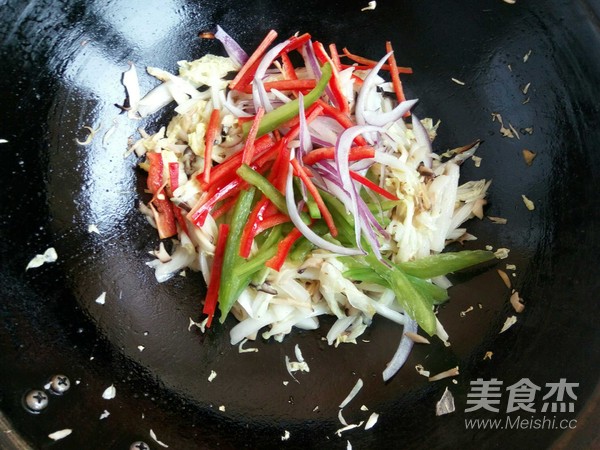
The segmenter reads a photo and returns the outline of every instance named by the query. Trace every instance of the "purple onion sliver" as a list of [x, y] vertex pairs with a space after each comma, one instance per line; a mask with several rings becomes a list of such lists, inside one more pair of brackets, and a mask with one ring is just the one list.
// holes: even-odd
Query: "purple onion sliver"
[[246, 63], [249, 58], [247, 54], [231, 36], [227, 33], [217, 24], [217, 31], [215, 34], [215, 38], [219, 40], [223, 45], [226, 52], [231, 59], [237, 64], [241, 67]]
[[416, 333], [418, 329], [417, 322], [414, 320], [409, 318], [405, 323], [402, 336], [398, 347], [392, 359], [383, 372], [383, 379], [385, 383], [394, 376], [405, 363], [409, 356], [414, 343], [410, 338], [406, 336], [406, 332]]

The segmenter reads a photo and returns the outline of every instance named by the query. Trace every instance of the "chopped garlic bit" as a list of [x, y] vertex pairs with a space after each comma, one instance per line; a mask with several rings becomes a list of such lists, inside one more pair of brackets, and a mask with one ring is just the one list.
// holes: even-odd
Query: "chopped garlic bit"
[[524, 309], [525, 307], [523, 303], [522, 302], [522, 298], [520, 298], [518, 291], [514, 290], [513, 291], [510, 298], [510, 302], [514, 309], [517, 313], [521, 313]]
[[447, 386], [440, 400], [436, 404], [436, 416], [439, 416], [454, 412], [455, 410], [454, 398]]
[[497, 269], [497, 272], [504, 283], [508, 289], [511, 289], [512, 285], [511, 286], [511, 281], [506, 272], [500, 269]]
[[357, 424], [351, 424], [339, 429], [335, 431], [335, 434], [339, 436], [337, 437], [341, 437], [341, 434], [346, 431], [359, 427], [363, 425], [364, 421], [362, 421]]
[[486, 351], [485, 356], [484, 354], [483, 360], [491, 360], [493, 355], [493, 352], [491, 351]]
[[158, 444], [163, 447], [168, 448], [169, 446], [163, 442], [159, 440], [158, 439], [155, 433], [151, 428], [150, 431], [150, 437]]
[[440, 373], [431, 377], [429, 377], [429, 381], [431, 382], [438, 381], [445, 378], [458, 376], [459, 374], [459, 367], [457, 366], [455, 367]]
[[495, 257], [498, 259], [505, 259], [508, 257], [510, 250], [507, 248], [498, 248], [494, 253]]
[[369, 410], [367, 406], [363, 404], [362, 406], [361, 404], [360, 410], [363, 411], [367, 411]]
[[462, 86], [466, 85], [464, 84], [466, 83], [460, 80], [455, 78], [451, 78], [451, 80], [455, 83], [460, 85]]
[[108, 388], [105, 389], [102, 395], [102, 398], [106, 400], [110, 400], [115, 398], [116, 396], [116, 390], [115, 386], [111, 384]]
[[241, 353], [258, 352], [259, 350], [260, 349], [252, 347], [248, 348], [243, 348], [243, 345], [249, 340], [246, 338], [242, 340], [238, 346], [238, 352]]
[[361, 11], [365, 11], [374, 10], [376, 9], [377, 3], [376, 1], [369, 1], [368, 4], [368, 6], [361, 8]]
[[415, 366], [415, 370], [421, 375], [425, 377], [429, 377], [430, 375], [430, 371], [424, 369], [424, 367], [420, 364], [419, 364]]
[[462, 311], [459, 313], [460, 317], [465, 317], [467, 313], [468, 313], [474, 310], [473, 306], [469, 306], [466, 310]]
[[48, 435], [49, 438], [55, 441], [60, 440], [68, 436], [72, 433], [72, 429], [64, 429], [52, 433]]
[[410, 338], [413, 342], [418, 343], [426, 344], [430, 344], [430, 341], [426, 338], [416, 333], [408, 332], [407, 332], [403, 334]]
[[222, 405], [218, 407], [219, 411], [224, 412], [226, 411], [225, 405]]
[[531, 56], [532, 50], [530, 49], [523, 57], [523, 61], [524, 63], [528, 61], [529, 57]]
[[208, 377], [208, 381], [211, 382], [216, 378], [217, 374], [214, 370], [211, 370], [210, 375]]
[[509, 270], [513, 270], [513, 271], [517, 269], [516, 265], [514, 264], [506, 264], [506, 269]]
[[100, 234], [100, 232], [98, 228], [95, 224], [90, 224], [87, 229], [88, 233], [93, 233]]
[[365, 425], [364, 429], [367, 430], [368, 430], [374, 426], [378, 420], [380, 414], [373, 412], [369, 417]]
[[531, 166], [536, 156], [536, 153], [527, 149], [523, 149], [522, 151], [523, 157], [527, 166]]
[[142, 352], [145, 348], [144, 346], [140, 345], [137, 346], [137, 347], [140, 352]]
[[288, 430], [284, 430], [284, 433], [282, 437], [281, 435], [281, 440], [283, 441], [287, 441], [290, 437], [290, 432]]
[[194, 326], [198, 327], [202, 333], [204, 333], [208, 319], [208, 317], [203, 320], [202, 322], [195, 322], [190, 316], [189, 320], [188, 331], [191, 331], [191, 328]]
[[350, 392], [344, 400], [340, 403], [339, 408], [344, 408], [358, 393], [362, 388], [363, 387], [363, 383], [362, 379], [359, 378]]
[[110, 415], [110, 412], [106, 410], [105, 409], [101, 415], [100, 414], [99, 420], [102, 420], [106, 418]]
[[507, 223], [507, 219], [505, 218], [493, 216], [487, 216], [488, 219], [492, 222], [496, 224], [505, 224]]
[[524, 203], [528, 210], [532, 211], [535, 209], [535, 205], [533, 201], [532, 201], [524, 195], [521, 195], [522, 198]]
[[493, 247], [490, 245], [486, 245], [485, 248], [486, 250], [491, 251], [493, 250]]
[[38, 254], [30, 261], [26, 267], [26, 271], [31, 268], [36, 268], [41, 266], [46, 263], [50, 263], [55, 262], [58, 258], [56, 251], [53, 247], [49, 247], [43, 254]]
[[104, 305], [105, 303], [106, 296], [106, 292], [102, 292], [95, 301], [97, 304]]
[[501, 333], [505, 332], [506, 331], [514, 325], [517, 321], [517, 317], [515, 316], [511, 316], [507, 318], [500, 332]]
[[481, 164], [482, 158], [474, 155], [471, 158], [474, 163], [474, 166], [478, 168], [482, 165]]

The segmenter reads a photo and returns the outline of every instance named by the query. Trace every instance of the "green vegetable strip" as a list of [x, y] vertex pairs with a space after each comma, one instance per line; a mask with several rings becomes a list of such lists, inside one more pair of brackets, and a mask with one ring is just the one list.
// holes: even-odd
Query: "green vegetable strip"
[[406, 276], [413, 286], [421, 292], [426, 298], [431, 300], [433, 305], [437, 305], [442, 303], [448, 300], [449, 296], [447, 290], [436, 285], [426, 280], [408, 275]]
[[492, 260], [496, 257], [493, 252], [481, 250], [472, 250], [474, 251], [464, 250], [466, 251], [444, 253], [433, 255], [414, 261], [398, 263], [398, 267], [402, 269], [406, 274], [423, 279], [427, 279], [457, 271], [483, 262]]
[[264, 243], [261, 246], [259, 250], [253, 257], [234, 268], [234, 277], [240, 277], [253, 276], [254, 273], [262, 269], [267, 260], [268, 260], [277, 253], [277, 243], [282, 239], [282, 226], [278, 225], [272, 229]]
[[[269, 180], [246, 164], [242, 164], [235, 172], [245, 181], [260, 190], [275, 206], [281, 213], [288, 215], [288, 212], [285, 197]], [[310, 220], [306, 213], [301, 213], [301, 217], [305, 223], [309, 224]]]
[[431, 301], [418, 289], [411, 283], [406, 274], [394, 266], [388, 267], [376, 258], [372, 253], [365, 257], [366, 262], [370, 265], [377, 274], [388, 282], [390, 287], [396, 295], [396, 299], [408, 315], [415, 320], [422, 329], [431, 336], [436, 333], [436, 319], [432, 308]]
[[252, 208], [255, 189], [253, 188], [241, 192], [235, 205], [230, 224], [230, 229], [225, 248], [223, 259], [222, 274], [219, 292], [219, 306], [221, 313], [220, 322], [224, 322], [228, 313], [240, 294], [247, 285], [247, 280], [234, 277], [234, 268], [243, 262], [243, 258], [239, 255], [242, 232]]
[[[257, 138], [278, 128], [283, 124], [298, 115], [299, 111], [299, 100], [295, 99], [283, 105], [264, 115], [260, 123], [257, 134]], [[332, 67], [328, 61], [321, 68], [321, 78], [315, 87], [309, 93], [304, 96], [303, 104], [305, 110], [317, 101], [323, 93], [332, 75]], [[253, 122], [246, 122], [242, 126], [244, 138], [247, 134]]]

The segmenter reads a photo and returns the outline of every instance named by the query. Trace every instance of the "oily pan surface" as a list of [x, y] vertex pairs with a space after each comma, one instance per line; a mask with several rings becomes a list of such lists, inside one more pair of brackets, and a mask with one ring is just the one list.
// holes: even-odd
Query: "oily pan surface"
[[[0, 408], [15, 430], [36, 448], [49, 447], [48, 433], [70, 427], [74, 433], [60, 442], [60, 448], [125, 448], [138, 439], [158, 447], [149, 436], [150, 429], [171, 448], [280, 448], [285, 430], [291, 432], [285, 446], [346, 448], [346, 439], [356, 448], [393, 447], [459, 448], [547, 447], [561, 437], [571, 443], [590, 438], [589, 410], [598, 377], [598, 335], [593, 320], [599, 310], [596, 305], [598, 236], [594, 229], [598, 204], [593, 168], [597, 166], [599, 66], [600, 56], [594, 10], [584, 3], [539, 2], [533, 6], [500, 2], [380, 2], [374, 11], [359, 11], [367, 2], [264, 2], [246, 5], [242, 2], [146, 2], [142, 5], [67, 1], [5, 4], [0, 31], [3, 61], [1, 138], [2, 166], [1, 238], [2, 348]], [[216, 42], [199, 41], [196, 34], [220, 24], [250, 52], [272, 27], [284, 38], [297, 31], [309, 32], [317, 39], [375, 59], [383, 56], [385, 40], [392, 40], [399, 64], [413, 66], [415, 74], [403, 78], [408, 96], [419, 98], [418, 114], [443, 121], [434, 147], [441, 151], [482, 138], [480, 169], [467, 162], [462, 169], [463, 179], [493, 178], [487, 214], [508, 218], [507, 226], [475, 221], [468, 228], [480, 238], [467, 248], [510, 247], [510, 258], [496, 265], [456, 275], [450, 303], [439, 313], [451, 336], [452, 347], [418, 345], [403, 370], [386, 386], [380, 374], [396, 347], [402, 329], [378, 319], [357, 344], [330, 348], [321, 339], [331, 321], [315, 332], [295, 332], [282, 344], [258, 341], [258, 353], [241, 354], [227, 342], [233, 319], [203, 335], [187, 328], [190, 317], [197, 321], [204, 289], [198, 273], [159, 285], [144, 263], [158, 243], [157, 236], [134, 209], [144, 183], [133, 158], [122, 160], [128, 139], [139, 125], [119, 115], [113, 104], [124, 100], [120, 78], [129, 61], [175, 71], [176, 61], [222, 51]], [[496, 378], [508, 385], [527, 377], [539, 385], [561, 378], [580, 383], [575, 413], [579, 413], [580, 427], [569, 434], [559, 430], [465, 431], [464, 418], [505, 416], [464, 413], [470, 381]], [[23, 410], [20, 397], [29, 389], [41, 387], [55, 373], [67, 374], [75, 386], [62, 397], [51, 397], [48, 409], [36, 417]], [[507, 291], [495, 271], [507, 262], [518, 266], [514, 284], [527, 303], [514, 328], [497, 335], [511, 309]], [[338, 437], [338, 406], [359, 377], [366, 383], [360, 394], [343, 412], [350, 424], [366, 419], [371, 410], [380, 413], [379, 423], [370, 431], [352, 430]], [[292, 357], [294, 344], [299, 344], [312, 370], [292, 383], [283, 363], [285, 355]], [[412, 368], [422, 362], [433, 374], [459, 364], [461, 373], [455, 384], [448, 380], [430, 384]], [[26, 262], [52, 245], [59, 252], [59, 262], [25, 272]], [[454, 394], [457, 412], [435, 418], [435, 404], [447, 385]], [[503, 137], [491, 113], [499, 113], [519, 131], [520, 139]], [[155, 132], [172, 114], [170, 109], [140, 124]], [[75, 143], [86, 138], [85, 126], [101, 129], [88, 147]], [[538, 153], [533, 165], [527, 168], [520, 154], [525, 147]], [[102, 400], [102, 391], [112, 383], [118, 388], [115, 400]], [[522, 203], [521, 193], [535, 201], [536, 209], [529, 212]], [[104, 143], [102, 138], [116, 118], [117, 129]], [[150, 77], [142, 77], [143, 92], [153, 85]], [[101, 234], [88, 233], [88, 224], [96, 224]], [[470, 306], [476, 309], [462, 319], [459, 313]], [[219, 374], [213, 382], [206, 381], [211, 369]], [[106, 305], [94, 302], [105, 291]], [[492, 360], [482, 360], [486, 351], [493, 351]], [[111, 415], [100, 422], [104, 409]]]

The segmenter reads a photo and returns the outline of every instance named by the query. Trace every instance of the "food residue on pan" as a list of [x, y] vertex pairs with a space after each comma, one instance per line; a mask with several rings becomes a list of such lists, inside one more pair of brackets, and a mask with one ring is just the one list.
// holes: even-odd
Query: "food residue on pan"
[[441, 380], [450, 377], [454, 377], [459, 375], [459, 367], [457, 366], [437, 374], [433, 376], [429, 377], [429, 381], [432, 382]]
[[444, 393], [436, 405], [436, 416], [439, 416], [451, 413], [455, 411], [455, 407], [454, 398], [452, 394], [446, 386]]
[[95, 303], [102, 305], [104, 305], [106, 300], [106, 292], [103, 292], [96, 298]]
[[37, 268], [41, 266], [46, 263], [51, 263], [57, 261], [58, 257], [56, 250], [52, 247], [50, 247], [42, 254], [38, 254], [33, 258], [29, 262], [26, 267], [26, 271], [32, 268]]
[[68, 428], [66, 429], [60, 430], [52, 433], [48, 435], [49, 438], [55, 441], [57, 441], [63, 439], [71, 434], [73, 430]]
[[109, 418], [110, 412], [108, 410], [104, 410], [99, 417], [99, 420], [102, 420], [107, 418], [108, 416]]
[[507, 318], [499, 333], [503, 333], [513, 326], [517, 321], [517, 317], [515, 316], [511, 316]]
[[528, 210], [532, 211], [535, 209], [535, 205], [533, 201], [528, 198], [527, 196], [523, 195], [521, 195], [523, 201], [525, 205]]
[[535, 158], [537, 156], [535, 152], [532, 151], [527, 149], [523, 149], [522, 151], [523, 157], [524, 160], [528, 167], [532, 165]]
[[505, 285], [508, 289], [511, 289], [512, 285], [511, 281], [509, 277], [506, 272], [500, 269], [497, 269], [497, 272], [500, 277]]
[[106, 400], [110, 400], [115, 398], [116, 396], [116, 388], [115, 386], [111, 384], [108, 388], [105, 389], [102, 395], [102, 398]]
[[168, 448], [169, 446], [163, 442], [158, 439], [156, 434], [155, 433], [151, 428], [149, 434], [149, 435], [157, 444], [165, 448]]
[[369, 1], [367, 6], [362, 8], [361, 7], [361, 11], [371, 11], [376, 9], [377, 3], [377, 2], [373, 0], [374, 1]]

